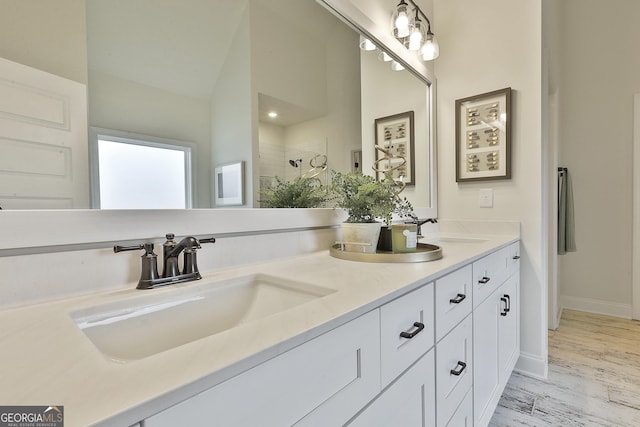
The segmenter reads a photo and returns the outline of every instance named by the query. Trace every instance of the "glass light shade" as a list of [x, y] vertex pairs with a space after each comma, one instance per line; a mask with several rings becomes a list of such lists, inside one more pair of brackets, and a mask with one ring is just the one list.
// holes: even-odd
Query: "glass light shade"
[[360, 35], [360, 39], [359, 46], [361, 50], [370, 51], [372, 51], [376, 49], [376, 47], [374, 43], [370, 40], [364, 36]]
[[439, 55], [439, 45], [436, 36], [432, 33], [428, 31], [425, 42], [421, 50], [422, 58], [424, 61], [428, 61], [436, 59]]
[[409, 42], [408, 49], [412, 51], [417, 51], [421, 49], [422, 43], [424, 39], [424, 32], [422, 24], [419, 18], [416, 17], [416, 19], [414, 23], [413, 28], [409, 37]]
[[401, 71], [405, 69], [403, 65], [398, 62], [394, 60], [392, 60], [391, 63], [391, 69], [394, 71]]
[[392, 60], [392, 57], [385, 52], [383, 51], [381, 51], [378, 55], [378, 59], [384, 62], [388, 62]]
[[408, 12], [408, 5], [402, 0], [401, 1], [396, 8], [393, 17], [393, 24], [396, 31], [396, 37], [401, 38], [409, 36], [410, 32], [410, 21]]

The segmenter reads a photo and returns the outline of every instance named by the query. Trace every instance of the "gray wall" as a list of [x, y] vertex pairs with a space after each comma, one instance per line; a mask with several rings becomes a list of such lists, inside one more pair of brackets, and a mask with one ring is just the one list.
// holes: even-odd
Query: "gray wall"
[[576, 214], [577, 252], [559, 257], [559, 286], [562, 302], [565, 306], [590, 309], [625, 316], [630, 315], [632, 254], [632, 195], [633, 94], [640, 91], [640, 28], [637, 23], [640, 12], [640, 2], [633, 0], [565, 0], [560, 3], [560, 37], [559, 41], [561, 73], [559, 90], [560, 112], [559, 163], [569, 168], [573, 180]]

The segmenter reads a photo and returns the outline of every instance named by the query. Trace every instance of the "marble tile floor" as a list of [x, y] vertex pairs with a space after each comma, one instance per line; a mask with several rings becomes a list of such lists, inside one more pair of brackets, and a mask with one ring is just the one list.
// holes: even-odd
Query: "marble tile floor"
[[564, 310], [558, 330], [549, 332], [549, 373], [546, 381], [536, 379], [515, 373], [511, 377], [490, 423], [491, 427], [598, 426], [633, 427], [640, 426], [640, 322], [612, 317], [568, 310]]

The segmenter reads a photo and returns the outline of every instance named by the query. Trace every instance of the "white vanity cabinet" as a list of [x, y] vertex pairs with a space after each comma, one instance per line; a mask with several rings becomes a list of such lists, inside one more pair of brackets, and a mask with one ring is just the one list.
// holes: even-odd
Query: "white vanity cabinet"
[[[520, 339], [519, 334], [519, 253], [518, 244], [514, 244], [487, 257], [474, 264], [474, 279], [482, 278], [483, 274], [476, 274], [476, 264], [483, 270], [487, 264], [504, 265], [504, 271], [493, 272], [506, 277], [487, 297], [479, 302], [473, 313], [474, 365], [474, 426], [481, 427], [488, 425], [502, 393], [519, 356]], [[487, 283], [476, 283], [484, 287]]]
[[381, 372], [382, 388], [389, 386], [360, 414], [347, 425], [364, 427], [377, 426], [432, 427], [436, 425], [436, 411], [434, 363], [434, 283], [429, 283], [380, 307], [381, 353]]
[[254, 426], [389, 426], [418, 427], [487, 425], [519, 355], [519, 244], [515, 243], [492, 253], [386, 303], [355, 319], [244, 372], [210, 389], [144, 420], [144, 427], [214, 424], [221, 427]]
[[187, 400], [145, 420], [144, 427], [203, 425], [215, 425], [219, 427], [257, 426], [299, 426], [342, 425], [378, 394], [380, 390], [380, 355], [379, 310], [374, 310], [366, 314], [247, 371]]
[[436, 425], [435, 415], [436, 411], [435, 395], [434, 356], [435, 351], [432, 349], [392, 384], [361, 413], [347, 425], [351, 427], [387, 427], [392, 426], [415, 427], [431, 427]]
[[437, 279], [435, 283], [436, 347], [437, 409], [437, 426], [452, 425], [454, 415], [465, 398], [470, 392], [472, 385], [473, 366], [472, 361], [472, 353], [473, 349], [472, 318], [471, 314], [473, 306], [472, 269], [470, 264], [447, 275]]
[[382, 387], [385, 387], [430, 349], [434, 344], [434, 286], [432, 282], [386, 304], [380, 308], [381, 324], [381, 375]]

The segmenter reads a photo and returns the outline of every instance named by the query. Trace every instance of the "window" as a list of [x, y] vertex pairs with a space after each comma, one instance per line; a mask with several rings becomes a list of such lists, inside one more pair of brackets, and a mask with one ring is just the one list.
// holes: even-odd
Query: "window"
[[125, 134], [113, 131], [92, 129], [91, 143], [92, 165], [92, 200], [94, 207], [104, 209], [182, 209], [192, 207], [191, 198], [192, 191], [191, 168], [192, 149], [188, 143], [167, 140], [148, 136]]

